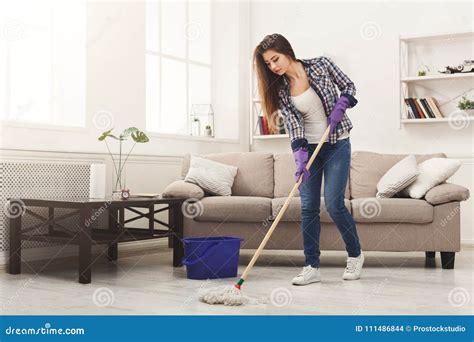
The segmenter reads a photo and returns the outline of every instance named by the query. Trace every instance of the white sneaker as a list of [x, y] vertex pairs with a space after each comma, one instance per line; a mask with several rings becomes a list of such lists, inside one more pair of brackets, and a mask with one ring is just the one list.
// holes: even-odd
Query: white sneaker
[[364, 261], [364, 256], [361, 249], [361, 254], [357, 257], [348, 257], [347, 260], [347, 265], [343, 275], [343, 279], [346, 280], [355, 280], [359, 279]]
[[315, 268], [309, 265], [304, 267], [303, 266], [302, 272], [292, 279], [292, 284], [295, 285], [306, 285], [312, 283], [319, 282], [321, 281], [321, 277], [319, 268]]

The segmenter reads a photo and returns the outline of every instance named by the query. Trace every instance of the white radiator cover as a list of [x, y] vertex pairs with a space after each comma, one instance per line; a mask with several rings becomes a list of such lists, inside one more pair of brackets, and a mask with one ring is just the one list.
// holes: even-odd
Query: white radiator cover
[[[0, 252], [4, 252], [8, 250], [9, 224], [6, 207], [8, 198], [37, 197], [68, 198], [89, 198], [89, 193], [91, 164], [85, 163], [36, 162], [14, 161], [0, 161], [0, 203], [2, 211], [0, 218]], [[52, 246], [53, 244], [31, 241], [23, 241], [21, 247], [25, 249], [39, 247]], [[60, 224], [74, 230], [78, 221], [78, 216], [74, 216], [58, 222]], [[39, 220], [25, 213], [22, 218], [22, 227], [28, 227], [40, 222]], [[48, 208], [28, 208], [45, 218], [48, 214]], [[55, 216], [64, 214], [70, 212], [70, 209], [55, 209]], [[94, 225], [106, 223], [107, 215], [103, 215], [96, 221]], [[44, 227], [37, 231], [42, 231], [48, 228]]]

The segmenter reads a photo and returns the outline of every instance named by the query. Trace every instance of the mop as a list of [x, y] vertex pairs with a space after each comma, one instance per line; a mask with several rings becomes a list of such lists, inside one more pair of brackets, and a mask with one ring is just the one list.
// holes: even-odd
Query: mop
[[[241, 287], [247, 278], [247, 277], [278, 224], [281, 218], [289, 205], [291, 199], [298, 188], [302, 181], [302, 174], [298, 181], [294, 186], [280, 211], [261, 243], [256, 252], [237, 283], [231, 286], [220, 286], [207, 289], [200, 291], [199, 296], [199, 300], [208, 304], [220, 304], [236, 306], [244, 304], [248, 302], [249, 298], [242, 295], [241, 291]], [[306, 167], [308, 171], [320, 150], [330, 131], [330, 127], [328, 127], [322, 137], [316, 149], [307, 163]]]

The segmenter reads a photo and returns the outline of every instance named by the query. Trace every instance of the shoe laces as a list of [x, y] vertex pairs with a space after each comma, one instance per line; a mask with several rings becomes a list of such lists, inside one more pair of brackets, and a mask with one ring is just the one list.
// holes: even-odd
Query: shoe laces
[[304, 266], [302, 270], [298, 276], [300, 276], [305, 277], [310, 271], [311, 273], [312, 268], [311, 265], [307, 265], [309, 266]]
[[348, 256], [347, 261], [346, 271], [350, 273], [354, 273], [355, 272], [358, 261], [358, 259], [356, 258], [349, 257]]

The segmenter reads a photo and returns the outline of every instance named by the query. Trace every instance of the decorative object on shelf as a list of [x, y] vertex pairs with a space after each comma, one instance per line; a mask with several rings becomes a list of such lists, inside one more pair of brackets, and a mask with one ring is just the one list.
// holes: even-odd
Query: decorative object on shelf
[[426, 76], [427, 72], [430, 72], [430, 68], [426, 65], [424, 65], [424, 69], [426, 70], [420, 69], [418, 72], [418, 76]]
[[214, 136], [212, 134], [212, 129], [210, 125], [206, 125], [205, 129], [206, 135], [206, 136], [210, 137]]
[[191, 131], [193, 136], [200, 136], [200, 126], [201, 124], [199, 118], [195, 117], [194, 116], [192, 123], [192, 129]]
[[[191, 135], [197, 136], [201, 135], [201, 125], [203, 125], [203, 129], [206, 136], [213, 137], [215, 136], [214, 127], [214, 115], [213, 108], [211, 104], [192, 104], [190, 113], [191, 125]], [[210, 126], [210, 134], [209, 136], [207, 126]]]
[[474, 72], [474, 60], [464, 60], [463, 63], [456, 66], [446, 66], [444, 70], [439, 70], [440, 73], [448, 74], [461, 73], [465, 73]]
[[458, 108], [464, 111], [469, 115], [474, 115], [474, 101], [469, 100], [466, 96], [463, 96], [461, 100], [460, 100], [458, 104]]
[[[104, 141], [112, 160], [114, 168], [114, 180], [112, 192], [112, 199], [128, 199], [130, 194], [129, 190], [125, 188], [125, 180], [124, 174], [126, 173], [125, 168], [126, 163], [133, 149], [137, 143], [146, 143], [150, 140], [146, 134], [135, 127], [129, 127], [122, 132], [118, 137], [112, 134], [113, 128], [102, 133], [97, 140]], [[119, 141], [119, 152], [118, 165], [111, 151], [107, 142], [107, 138], [115, 139]], [[131, 138], [134, 142], [124, 160], [122, 160], [122, 148], [123, 142]]]

